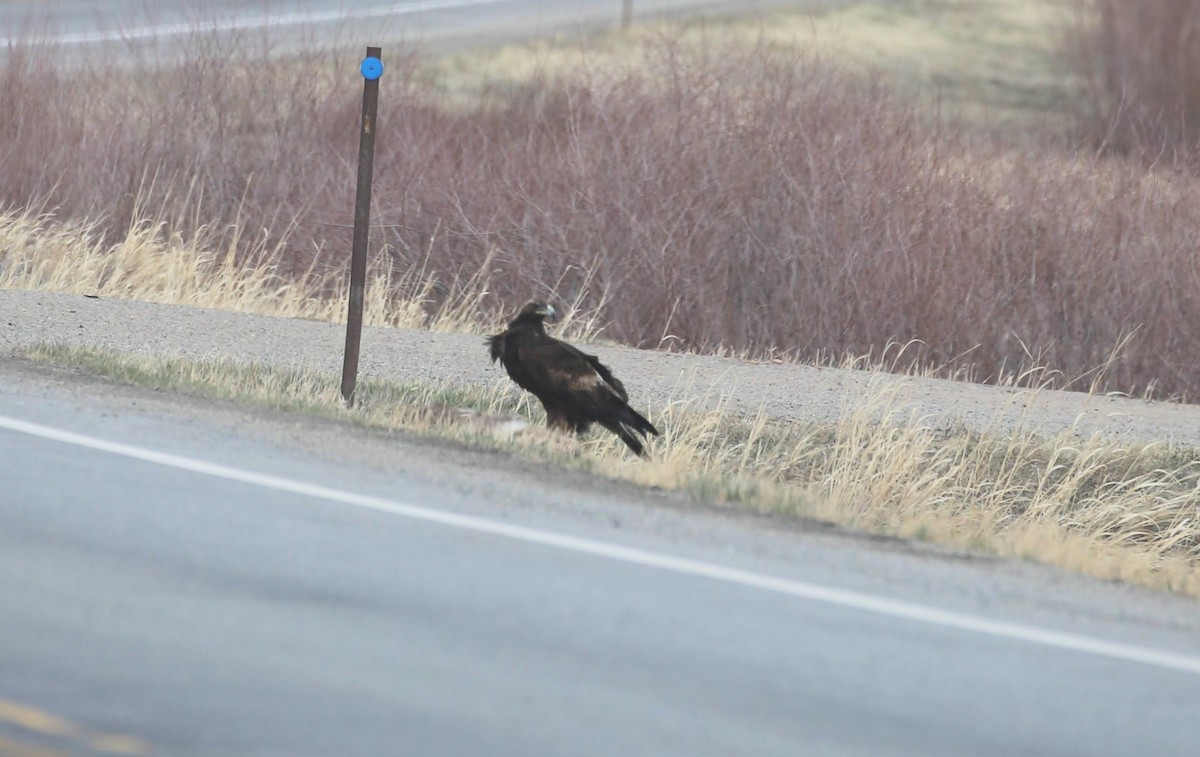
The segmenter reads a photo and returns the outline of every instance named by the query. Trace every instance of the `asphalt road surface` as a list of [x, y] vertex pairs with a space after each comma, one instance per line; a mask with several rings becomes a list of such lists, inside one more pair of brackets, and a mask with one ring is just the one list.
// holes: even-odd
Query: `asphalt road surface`
[[1200, 614], [1194, 601], [1093, 582], [1041, 568], [695, 508], [676, 498], [571, 474], [556, 482], [535, 466], [484, 453], [115, 386], [4, 360], [0, 370], [0, 755], [553, 755], [1195, 755], [1200, 729]]

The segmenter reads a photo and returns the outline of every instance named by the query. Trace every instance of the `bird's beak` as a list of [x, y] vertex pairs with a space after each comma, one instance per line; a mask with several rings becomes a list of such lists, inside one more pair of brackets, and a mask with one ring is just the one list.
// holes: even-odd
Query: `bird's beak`
[[556, 317], [556, 312], [552, 305], [544, 305], [543, 315], [547, 318], [552, 320]]

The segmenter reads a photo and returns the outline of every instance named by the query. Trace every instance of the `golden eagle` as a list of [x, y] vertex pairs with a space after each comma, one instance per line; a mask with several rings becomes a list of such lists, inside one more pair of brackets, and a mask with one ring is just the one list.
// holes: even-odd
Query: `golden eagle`
[[649, 434], [658, 435], [659, 431], [644, 417], [629, 407], [626, 389], [596, 357], [583, 352], [571, 345], [546, 335], [544, 320], [555, 312], [551, 306], [535, 301], [525, 305], [505, 331], [487, 339], [492, 361], [499, 361], [517, 384], [537, 397], [545, 408], [548, 426], [577, 433], [586, 432], [594, 422], [615, 433], [637, 455], [645, 455], [642, 439]]

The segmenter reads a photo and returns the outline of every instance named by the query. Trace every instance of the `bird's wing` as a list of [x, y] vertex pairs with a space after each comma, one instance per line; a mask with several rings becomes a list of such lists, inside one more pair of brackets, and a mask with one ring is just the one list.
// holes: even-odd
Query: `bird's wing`
[[566, 352], [576, 358], [585, 361], [616, 394], [624, 401], [628, 401], [627, 393], [623, 385], [611, 372], [607, 367], [600, 362], [597, 356], [588, 354], [565, 342], [554, 340]]
[[560, 395], [565, 395], [599, 390], [623, 396], [623, 389], [613, 385], [610, 373], [606, 379], [607, 368], [602, 372], [597, 368], [598, 362], [569, 345], [557, 340], [548, 339], [519, 347], [517, 351], [521, 366], [531, 379], [546, 391]]

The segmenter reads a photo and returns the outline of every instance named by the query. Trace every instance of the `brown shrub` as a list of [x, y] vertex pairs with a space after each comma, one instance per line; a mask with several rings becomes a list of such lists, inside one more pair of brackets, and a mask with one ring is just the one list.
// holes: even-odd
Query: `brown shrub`
[[1066, 41], [1066, 57], [1084, 82], [1089, 130], [1097, 143], [1124, 151], [1135, 150], [1153, 155], [1163, 150], [1193, 152], [1200, 138], [1200, 0], [1077, 0], [1076, 14]]
[[[778, 350], [800, 357], [881, 353], [893, 342], [922, 341], [898, 363], [946, 366], [984, 380], [1009, 376], [1036, 362], [1077, 378], [1105, 363], [1114, 345], [1136, 332], [1098, 387], [1135, 391], [1151, 386], [1179, 395], [1200, 392], [1195, 323], [1200, 322], [1197, 263], [1199, 183], [1186, 172], [1124, 160], [980, 148], [933, 129], [876, 83], [852, 78], [796, 53], [770, 49], [685, 49], [666, 39], [647, 48], [644, 65], [627, 72], [594, 72], [495, 88], [471, 106], [450, 105], [407, 59], [388, 60], [375, 171], [375, 252], [400, 269], [429, 264], [451, 287], [489, 265], [493, 310], [510, 309], [533, 294], [604, 308], [610, 337], [635, 344], [692, 349]], [[143, 60], [126, 71], [94, 66], [69, 77], [38, 62], [44, 57], [13, 55], [0, 78], [7, 106], [0, 114], [0, 201], [20, 206], [47, 196], [63, 215], [100, 217], [117, 236], [142, 206], [181, 229], [203, 225], [286, 246], [294, 274], [343, 266], [350, 236], [358, 110], [357, 56], [314, 51], [298, 59], [273, 58], [198, 40], [181, 68]]]

